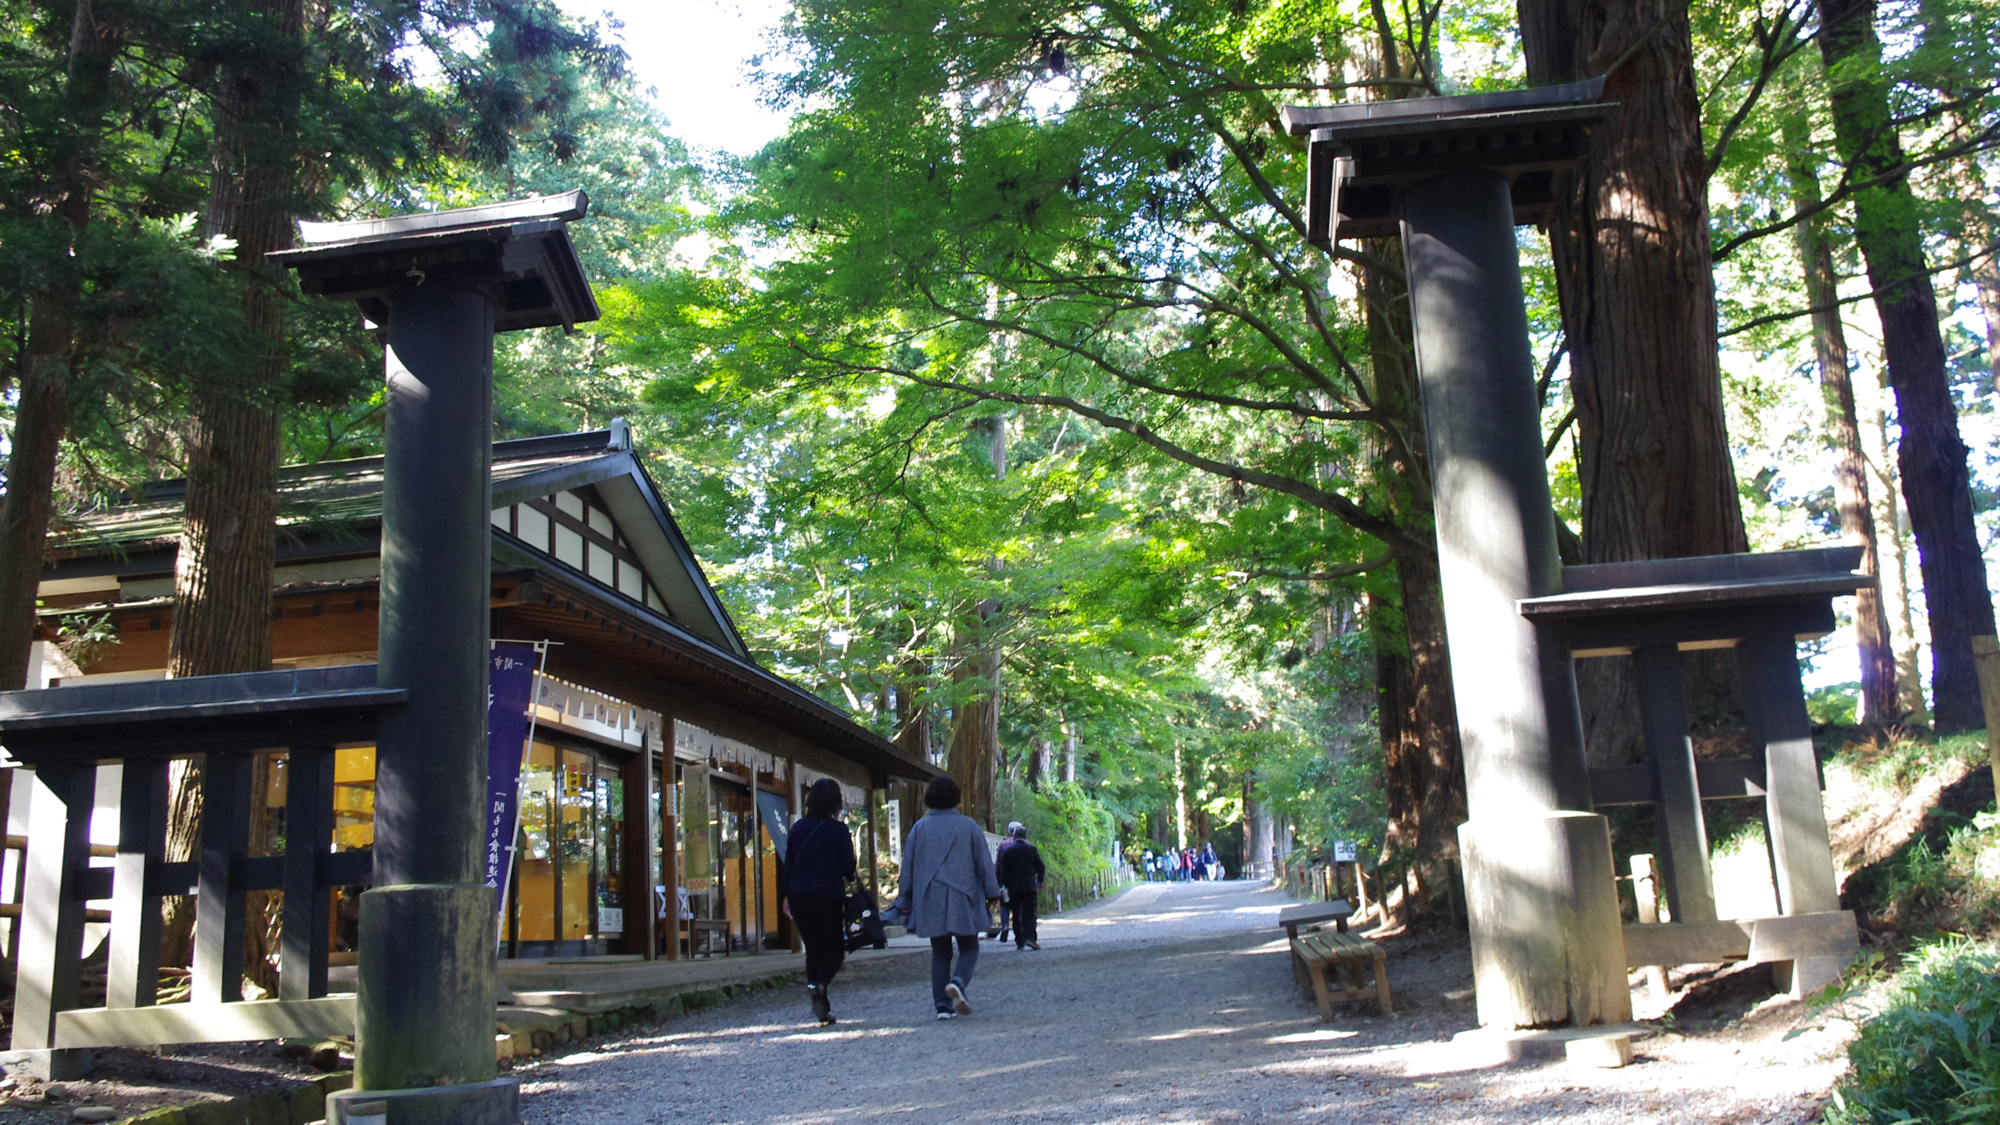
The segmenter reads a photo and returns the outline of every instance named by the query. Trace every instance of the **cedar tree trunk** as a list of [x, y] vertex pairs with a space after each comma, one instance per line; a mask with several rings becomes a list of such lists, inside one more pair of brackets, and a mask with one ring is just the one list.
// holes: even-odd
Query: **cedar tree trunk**
[[1933, 715], [1940, 731], [1976, 729], [1985, 723], [1970, 638], [1996, 632], [1973, 509], [1965, 445], [1960, 436], [1949, 384], [1934, 292], [1917, 223], [1918, 207], [1902, 170], [1906, 160], [1891, 115], [1888, 86], [1879, 73], [1882, 49], [1874, 28], [1875, 0], [1824, 0], [1819, 39], [1828, 74], [1829, 96], [1838, 151], [1859, 180], [1895, 177], [1855, 195], [1856, 240], [1865, 261], [1883, 331], [1883, 349], [1901, 433], [1896, 451], [1905, 501], [1917, 548], [1932, 646]]
[[[1609, 71], [1604, 97], [1621, 103], [1622, 113], [1594, 130], [1587, 159], [1560, 181], [1549, 231], [1569, 352], [1582, 506], [1581, 533], [1585, 562], [1600, 563], [1742, 552], [1747, 546], [1727, 440], [1718, 362], [1706, 170], [1685, 0], [1517, 0], [1529, 81], [1538, 85], [1580, 80]], [[1578, 669], [1579, 691], [1593, 761], [1622, 763], [1640, 752], [1637, 698], [1628, 658], [1588, 660]], [[1698, 713], [1734, 710], [1732, 679], [1714, 659], [1690, 660], [1691, 704]]]

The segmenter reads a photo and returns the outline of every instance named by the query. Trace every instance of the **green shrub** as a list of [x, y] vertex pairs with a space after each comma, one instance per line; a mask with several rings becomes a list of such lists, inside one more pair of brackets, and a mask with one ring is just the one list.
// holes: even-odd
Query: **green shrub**
[[1910, 959], [1881, 1010], [1865, 1021], [1849, 1052], [1852, 1073], [1837, 1086], [1824, 1120], [1830, 1125], [1887, 1125], [1904, 1122], [1949, 1125], [2000, 1120], [2000, 946], [1953, 940], [1922, 948]]
[[1016, 819], [1025, 825], [1047, 868], [1047, 884], [1069, 888], [1085, 887], [1098, 882], [1108, 873], [1116, 821], [1106, 807], [1076, 783], [1052, 784], [1039, 792], [1004, 778], [996, 790], [995, 819], [1000, 826]]

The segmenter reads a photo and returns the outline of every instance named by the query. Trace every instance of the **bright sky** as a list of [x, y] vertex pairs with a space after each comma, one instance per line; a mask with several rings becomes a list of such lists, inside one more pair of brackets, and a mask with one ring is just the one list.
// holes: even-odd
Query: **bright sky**
[[767, 49], [766, 36], [787, 9], [786, 0], [562, 0], [563, 6], [576, 15], [594, 19], [608, 15], [624, 21], [623, 40], [640, 85], [656, 89], [655, 101], [669, 117], [671, 133], [695, 149], [720, 149], [747, 156], [782, 133], [785, 119], [761, 104], [746, 77], [747, 59]]

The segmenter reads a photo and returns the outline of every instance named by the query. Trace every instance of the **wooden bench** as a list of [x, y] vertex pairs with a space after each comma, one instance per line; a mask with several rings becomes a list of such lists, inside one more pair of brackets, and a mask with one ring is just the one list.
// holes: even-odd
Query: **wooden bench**
[[730, 924], [725, 920], [689, 919], [683, 921], [688, 928], [688, 940], [689, 956], [713, 956], [715, 939], [720, 938], [723, 955], [729, 956], [731, 951]]
[[1345, 900], [1333, 900], [1326, 902], [1301, 904], [1286, 908], [1280, 912], [1278, 924], [1286, 930], [1288, 940], [1297, 940], [1299, 928], [1334, 921], [1338, 932], [1346, 932], [1347, 920], [1353, 913], [1353, 909]]
[[[1352, 934], [1318, 931], [1294, 938], [1291, 943], [1294, 970], [1303, 998], [1316, 1001], [1322, 1022], [1332, 1022], [1331, 1000], [1354, 1001], [1367, 999], [1369, 994], [1362, 988], [1361, 967], [1364, 962], [1371, 962], [1375, 981], [1374, 997], [1384, 1015], [1394, 1011], [1385, 967], [1386, 953], [1379, 944]], [[1343, 986], [1338, 990], [1330, 989], [1327, 978], [1329, 970], [1336, 972]]]

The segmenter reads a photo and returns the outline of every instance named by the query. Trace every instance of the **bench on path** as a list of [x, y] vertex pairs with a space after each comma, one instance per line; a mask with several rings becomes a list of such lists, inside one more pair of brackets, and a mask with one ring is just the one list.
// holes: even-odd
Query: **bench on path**
[[[1386, 971], [1386, 953], [1379, 944], [1353, 934], [1319, 931], [1294, 938], [1291, 943], [1293, 966], [1302, 997], [1316, 1001], [1322, 1022], [1332, 1022], [1331, 1000], [1354, 1001], [1367, 999], [1369, 994], [1362, 986], [1361, 969], [1363, 962], [1371, 962], [1375, 982], [1374, 997], [1384, 1015], [1394, 1011]], [[1330, 969], [1337, 973], [1343, 988], [1330, 990], [1327, 978]]]
[[1346, 932], [1348, 919], [1354, 910], [1344, 899], [1318, 903], [1305, 903], [1286, 908], [1280, 912], [1278, 924], [1286, 930], [1288, 940], [1297, 940], [1299, 928], [1330, 922], [1334, 922], [1338, 932]]

